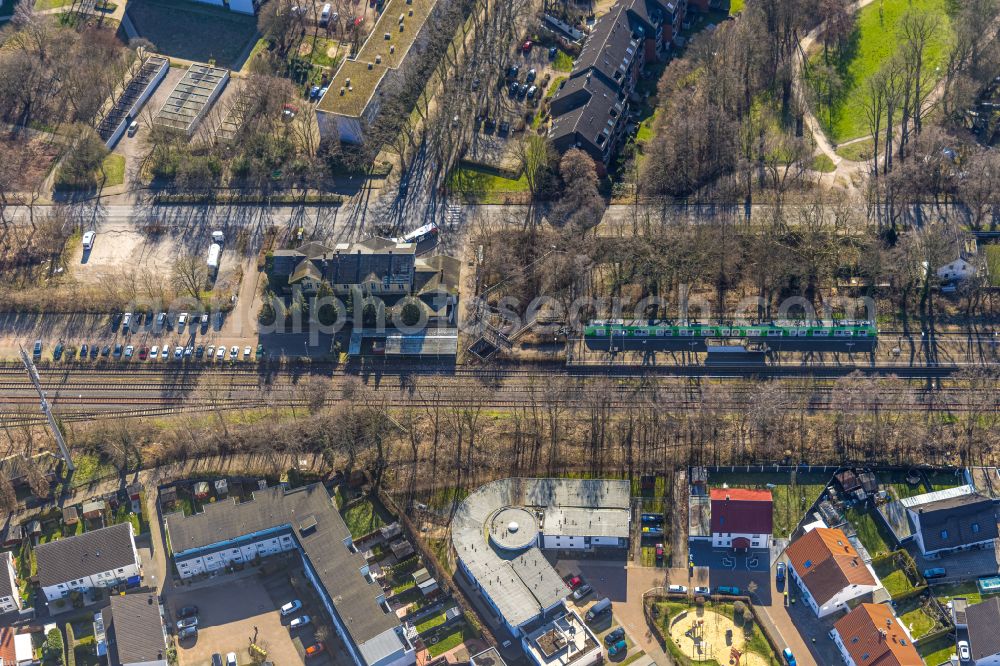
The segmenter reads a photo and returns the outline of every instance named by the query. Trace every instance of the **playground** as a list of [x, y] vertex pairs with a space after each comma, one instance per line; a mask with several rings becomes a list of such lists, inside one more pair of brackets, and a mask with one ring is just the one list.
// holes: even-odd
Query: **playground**
[[671, 639], [682, 653], [693, 662], [715, 662], [721, 665], [740, 666], [770, 666], [771, 662], [761, 655], [747, 650], [744, 630], [736, 625], [732, 619], [718, 612], [702, 608], [693, 608], [674, 617], [670, 622], [669, 633]]

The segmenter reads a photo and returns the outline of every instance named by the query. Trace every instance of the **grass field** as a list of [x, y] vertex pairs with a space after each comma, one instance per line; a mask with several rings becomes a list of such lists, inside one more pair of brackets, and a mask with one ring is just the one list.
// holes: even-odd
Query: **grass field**
[[103, 163], [104, 180], [103, 187], [110, 187], [123, 184], [125, 171], [125, 156], [113, 153], [107, 156]]
[[132, 0], [128, 5], [127, 11], [140, 35], [153, 43], [159, 53], [172, 57], [207, 63], [213, 59], [218, 66], [240, 69], [243, 54], [249, 54], [249, 47], [255, 43], [257, 38], [256, 17], [238, 14], [225, 9], [181, 0]]
[[932, 587], [934, 596], [943, 604], [945, 604], [952, 599], [958, 597], [963, 597], [967, 599], [969, 605], [980, 603], [982, 600], [982, 596], [975, 581], [957, 584]]
[[568, 73], [572, 71], [573, 65], [573, 59], [569, 54], [561, 50], [559, 50], [553, 62], [553, 68], [555, 71]]
[[928, 614], [919, 598], [911, 598], [898, 603], [896, 607], [896, 613], [900, 620], [910, 631], [912, 638], [917, 639], [930, 633], [934, 628], [936, 623], [934, 617]]
[[354, 538], [366, 535], [378, 528], [390, 523], [392, 518], [381, 505], [377, 506], [371, 499], [364, 499], [354, 504], [341, 512], [345, 522]]
[[[928, 44], [925, 57], [925, 71], [931, 72], [944, 61], [947, 42], [950, 37], [950, 25], [946, 10], [948, 0], [879, 0], [862, 9], [858, 17], [855, 33], [841, 60], [831, 63], [838, 71], [842, 84], [842, 91], [834, 100], [833, 108], [828, 110], [824, 102], [816, 114], [829, 138], [836, 143], [867, 135], [869, 131], [864, 108], [864, 84], [896, 51], [901, 41], [898, 34], [901, 19], [908, 10], [931, 12], [939, 18], [940, 26]], [[821, 49], [810, 58], [810, 65], [821, 65], [824, 57]], [[820, 89], [825, 90], [825, 86], [813, 75], [817, 70], [811, 66], [809, 78]]]
[[456, 647], [467, 640], [479, 637], [478, 633], [464, 622], [444, 636], [436, 643], [428, 646], [428, 653], [433, 658], [438, 656]]
[[[34, 9], [37, 11], [42, 11], [72, 5], [73, 0], [35, 0], [34, 5]], [[2, 15], [4, 11], [0, 10], [0, 15]]]
[[984, 246], [985, 250], [987, 264], [989, 277], [989, 282], [991, 286], [1000, 286], [1000, 245], [996, 244], [989, 244]]
[[504, 177], [496, 173], [470, 166], [464, 165], [453, 170], [449, 178], [449, 187], [475, 199], [482, 203], [498, 203], [503, 201], [504, 195], [528, 192], [528, 184], [527, 179], [523, 173], [516, 180]]
[[811, 164], [811, 169], [818, 172], [825, 173], [829, 173], [836, 170], [836, 166], [831, 158], [824, 154], [821, 154], [814, 157]]
[[852, 508], [847, 511], [847, 517], [856, 530], [859, 539], [871, 556], [892, 552], [892, 548], [885, 537], [880, 526], [869, 511], [862, 511]]
[[928, 643], [918, 646], [918, 654], [923, 658], [925, 663], [931, 666], [937, 666], [948, 662], [951, 656], [956, 653], [955, 644], [955, 639], [951, 636], [945, 636]]
[[718, 472], [710, 475], [709, 484], [713, 487], [718, 487], [725, 482], [731, 487], [753, 488], [762, 489], [773, 483], [775, 487], [771, 489], [773, 500], [773, 534], [778, 537], [788, 537], [801, 520], [806, 512], [818, 498], [829, 480], [826, 474], [796, 474], [794, 485], [791, 474], [779, 473], [728, 473]]
[[893, 598], [904, 594], [914, 589], [914, 586], [903, 570], [897, 566], [893, 558], [886, 558], [884, 561], [872, 563], [873, 569], [887, 591]]

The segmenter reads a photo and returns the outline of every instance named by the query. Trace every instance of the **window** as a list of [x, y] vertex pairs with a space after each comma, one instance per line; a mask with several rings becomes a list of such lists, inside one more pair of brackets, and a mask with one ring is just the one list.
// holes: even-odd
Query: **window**
[[948, 532], [945, 528], [945, 530], [941, 530], [940, 534], [940, 538], [944, 540], [948, 539]]
[[980, 529], [980, 526], [978, 522], [975, 522], [971, 524], [971, 526], [972, 532], [975, 534], [979, 533]]
[[124, 572], [124, 568], [120, 568], [116, 571], [118, 571], [118, 573], [122, 573]]

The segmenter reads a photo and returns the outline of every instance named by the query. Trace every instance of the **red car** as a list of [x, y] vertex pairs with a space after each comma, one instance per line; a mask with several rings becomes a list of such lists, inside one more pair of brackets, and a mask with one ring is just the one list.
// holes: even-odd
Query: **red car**
[[583, 584], [583, 579], [579, 576], [573, 576], [566, 582], [571, 590], [575, 590]]
[[657, 543], [655, 547], [655, 553], [657, 561], [662, 561], [664, 557], [664, 549], [662, 543]]
[[140, 348], [140, 350], [138, 356], [140, 360], [146, 360], [148, 355], [149, 349], [145, 346], [144, 346]]
[[522, 46], [522, 50], [526, 53], [530, 51], [532, 47], [533, 43], [531, 40], [529, 40], [524, 42]]
[[325, 646], [323, 642], [319, 642], [305, 649], [305, 656], [309, 657], [317, 655], [325, 651]]

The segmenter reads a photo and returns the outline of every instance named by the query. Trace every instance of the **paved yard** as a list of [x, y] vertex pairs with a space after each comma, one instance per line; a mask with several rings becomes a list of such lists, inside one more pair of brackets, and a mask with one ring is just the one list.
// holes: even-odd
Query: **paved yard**
[[1000, 571], [1000, 542], [987, 549], [978, 549], [950, 554], [937, 559], [927, 559], [921, 556], [918, 549], [911, 544], [907, 549], [915, 560], [918, 570], [922, 571], [928, 568], [944, 568], [948, 574], [945, 578], [932, 581], [936, 585], [953, 582], [959, 582], [979, 577], [997, 575]]
[[[291, 618], [281, 618], [278, 608], [289, 599], [275, 599], [257, 576], [235, 579], [221, 576], [217, 585], [190, 591], [177, 591], [169, 597], [168, 604], [172, 620], [176, 611], [183, 606], [196, 605], [199, 609], [199, 631], [196, 640], [180, 641], [178, 647], [178, 666], [204, 666], [211, 664], [212, 653], [236, 652], [240, 664], [250, 663], [247, 647], [257, 630], [257, 645], [266, 646], [271, 661], [282, 664], [293, 664], [302, 662], [286, 625]], [[302, 639], [311, 645], [313, 626]]]

